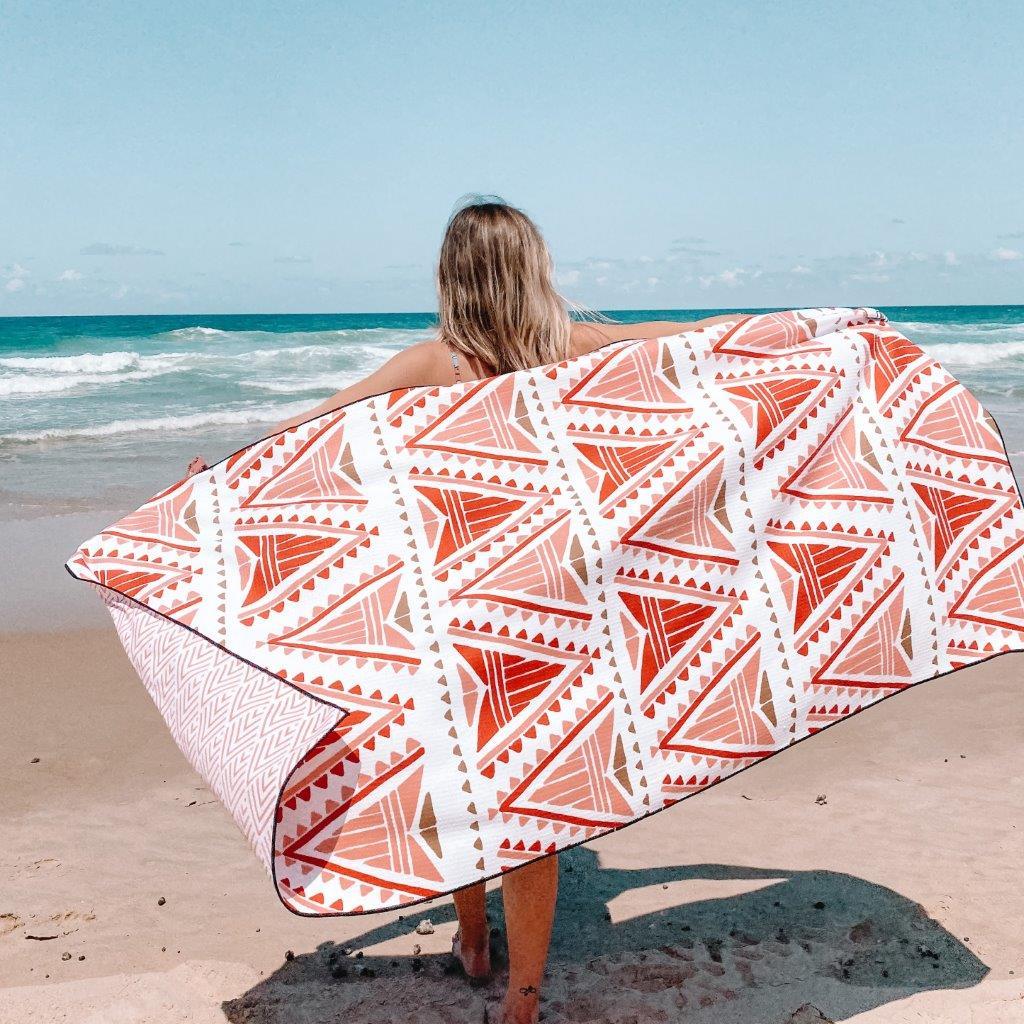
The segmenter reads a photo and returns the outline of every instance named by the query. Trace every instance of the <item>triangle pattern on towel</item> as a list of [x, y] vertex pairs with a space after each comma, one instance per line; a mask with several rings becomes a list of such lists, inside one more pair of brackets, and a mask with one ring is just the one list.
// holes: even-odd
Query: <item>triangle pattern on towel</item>
[[532, 421], [524, 395], [512, 377], [505, 376], [481, 381], [406, 442], [407, 447], [495, 461], [541, 466], [547, 462], [537, 439], [537, 431]]
[[886, 486], [877, 457], [867, 437], [856, 429], [853, 407], [827, 433], [820, 443], [786, 480], [781, 489], [783, 493], [806, 500], [851, 501], [891, 505], [893, 500]]
[[696, 694], [689, 698], [679, 710], [677, 719], [660, 741], [659, 749], [713, 758], [755, 759], [767, 756], [775, 749], [773, 729], [778, 723], [768, 679], [760, 667], [759, 633], [753, 630], [743, 643], [727, 657], [723, 665]]

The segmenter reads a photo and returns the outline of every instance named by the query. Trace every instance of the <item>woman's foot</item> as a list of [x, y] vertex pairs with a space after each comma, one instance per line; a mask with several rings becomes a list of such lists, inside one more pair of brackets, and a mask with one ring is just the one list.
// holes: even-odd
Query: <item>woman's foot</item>
[[489, 979], [491, 972], [489, 937], [485, 931], [481, 944], [477, 945], [464, 944], [461, 935], [461, 931], [457, 931], [452, 939], [452, 950], [453, 954], [461, 964], [466, 975], [472, 982], [482, 982]]
[[500, 1020], [500, 1024], [537, 1024], [539, 1017], [539, 995], [536, 989], [529, 986], [516, 991], [509, 990], [502, 1005]]

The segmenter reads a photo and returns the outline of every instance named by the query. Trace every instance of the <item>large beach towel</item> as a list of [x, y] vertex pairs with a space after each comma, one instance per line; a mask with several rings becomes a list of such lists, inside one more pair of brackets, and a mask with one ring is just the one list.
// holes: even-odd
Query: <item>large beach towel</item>
[[73, 575], [98, 587], [131, 659], [184, 753], [226, 805], [270, 871], [284, 905], [301, 914], [367, 913], [430, 899], [612, 831], [668, 807], [909, 686], [1024, 645], [1024, 511], [997, 427], [969, 392], [872, 309], [815, 309], [769, 314], [661, 339], [618, 342], [557, 364], [452, 386], [398, 390], [359, 402], [248, 446], [201, 475], [180, 481], [84, 545], [67, 564]]

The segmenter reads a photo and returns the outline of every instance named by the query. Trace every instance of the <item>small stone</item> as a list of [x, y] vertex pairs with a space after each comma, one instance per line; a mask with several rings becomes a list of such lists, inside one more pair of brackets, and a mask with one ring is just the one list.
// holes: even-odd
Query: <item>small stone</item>
[[827, 796], [824, 794], [819, 794], [816, 798], [815, 802], [818, 806], [827, 804]]
[[64, 952], [61, 957], [62, 961], [66, 962], [72, 960], [72, 954], [69, 952]]
[[36, 764], [40, 763], [40, 759], [39, 757], [35, 757], [30, 760], [31, 765], [32, 764]]
[[285, 952], [285, 960], [290, 962], [294, 960], [295, 956], [294, 952], [290, 949]]
[[825, 909], [826, 905], [823, 901], [818, 901], [813, 904], [814, 909], [821, 910]]
[[161, 896], [157, 901], [157, 905], [159, 906], [163, 906], [167, 903], [165, 898]]
[[355, 958], [357, 959], [361, 959], [365, 956], [362, 950], [355, 952]]
[[166, 952], [166, 947], [161, 947], [161, 952], [164, 953]]
[[433, 934], [435, 930], [434, 927], [429, 919], [422, 919], [416, 926], [415, 931], [417, 934], [424, 935], [428, 935]]
[[80, 962], [85, 961], [86, 957], [85, 955], [79, 955], [78, 957], [78, 961]]

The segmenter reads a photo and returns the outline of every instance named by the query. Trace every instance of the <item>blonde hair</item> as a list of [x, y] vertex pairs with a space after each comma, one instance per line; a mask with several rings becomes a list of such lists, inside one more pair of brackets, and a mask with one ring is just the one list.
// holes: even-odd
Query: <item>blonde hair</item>
[[437, 271], [440, 339], [459, 353], [479, 360], [495, 374], [557, 362], [570, 355], [570, 319], [565, 303], [552, 284], [552, 260], [540, 230], [526, 214], [496, 197], [475, 197], [459, 207], [449, 220], [440, 252]]

